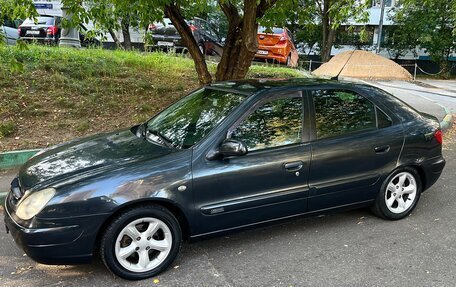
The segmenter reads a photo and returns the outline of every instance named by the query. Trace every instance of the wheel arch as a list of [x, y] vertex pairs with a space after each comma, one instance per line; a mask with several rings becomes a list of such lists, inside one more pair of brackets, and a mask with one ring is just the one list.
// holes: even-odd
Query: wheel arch
[[394, 172], [399, 169], [410, 168], [411, 168], [417, 172], [418, 173], [421, 184], [422, 193], [426, 188], [427, 187], [426, 174], [422, 166], [415, 163], [404, 163], [393, 170], [392, 172]]
[[421, 184], [421, 192], [422, 192], [426, 189], [427, 185], [426, 176], [423, 167], [419, 165], [408, 165], [404, 167], [407, 167], [412, 168], [417, 171], [418, 174], [420, 178]]
[[178, 221], [181, 228], [182, 234], [182, 238], [187, 239], [190, 237], [190, 225], [187, 217], [180, 207], [176, 203], [164, 198], [153, 198], [149, 199], [145, 199], [132, 201], [124, 204], [116, 208], [103, 222], [97, 232], [96, 240], [95, 240], [93, 249], [94, 253], [98, 252], [100, 245], [100, 241], [104, 231], [109, 224], [120, 214], [126, 210], [141, 206], [154, 204], [165, 208], [171, 212], [175, 216]]

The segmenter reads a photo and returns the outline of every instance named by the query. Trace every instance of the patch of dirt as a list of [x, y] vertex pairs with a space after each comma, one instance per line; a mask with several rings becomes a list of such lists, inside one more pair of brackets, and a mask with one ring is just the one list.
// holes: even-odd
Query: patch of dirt
[[325, 63], [313, 72], [313, 74], [319, 76], [356, 78], [372, 80], [412, 80], [412, 75], [405, 69], [396, 63], [390, 60], [368, 51], [355, 50], [353, 51], [347, 51], [334, 56], [329, 62]]

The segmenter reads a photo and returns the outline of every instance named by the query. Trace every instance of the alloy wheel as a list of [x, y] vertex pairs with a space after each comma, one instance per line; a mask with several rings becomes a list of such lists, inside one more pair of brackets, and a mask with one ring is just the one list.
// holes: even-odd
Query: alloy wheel
[[399, 214], [404, 212], [410, 208], [413, 204], [417, 195], [417, 184], [415, 178], [411, 173], [407, 172], [400, 172], [393, 177], [388, 184], [386, 189], [385, 196], [385, 200], [386, 206], [391, 213]]
[[172, 236], [169, 227], [162, 221], [156, 218], [150, 217], [145, 217], [133, 221], [125, 226], [118, 235], [115, 244], [115, 256], [119, 263], [126, 269], [133, 272], [146, 272], [151, 270], [162, 264], [170, 252], [172, 245]]

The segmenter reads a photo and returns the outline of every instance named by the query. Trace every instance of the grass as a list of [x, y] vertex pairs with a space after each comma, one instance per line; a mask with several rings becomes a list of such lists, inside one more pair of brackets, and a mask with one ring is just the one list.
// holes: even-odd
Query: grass
[[[76, 49], [39, 46], [30, 45], [27, 49], [0, 46], [0, 151], [43, 147], [84, 135], [130, 126], [146, 119], [198, 86], [197, 78], [192, 59], [160, 53], [147, 53], [103, 50], [99, 49]], [[292, 69], [262, 66], [252, 66], [249, 72], [249, 78], [268, 77], [302, 77], [303, 73]], [[209, 64], [210, 71], [215, 74], [216, 64]]]

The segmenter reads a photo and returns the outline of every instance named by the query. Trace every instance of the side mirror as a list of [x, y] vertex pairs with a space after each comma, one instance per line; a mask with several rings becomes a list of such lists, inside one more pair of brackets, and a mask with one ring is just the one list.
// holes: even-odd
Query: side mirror
[[247, 146], [242, 142], [237, 140], [231, 139], [225, 139], [221, 144], [216, 150], [208, 154], [207, 157], [208, 160], [213, 160], [221, 157], [240, 156], [247, 154], [248, 150], [247, 151]]

